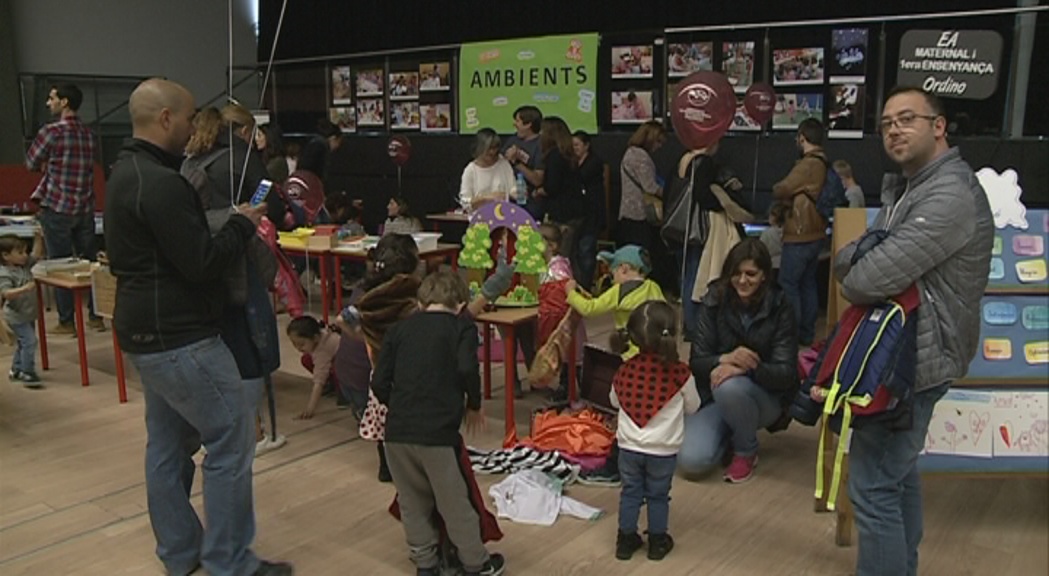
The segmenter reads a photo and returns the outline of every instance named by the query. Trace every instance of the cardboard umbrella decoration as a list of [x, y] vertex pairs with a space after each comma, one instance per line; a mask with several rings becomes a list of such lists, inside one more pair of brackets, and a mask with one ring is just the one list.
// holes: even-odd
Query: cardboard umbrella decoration
[[411, 154], [411, 144], [407, 137], [398, 135], [391, 138], [388, 144], [388, 154], [395, 164], [399, 167], [405, 165], [410, 158]]
[[723, 74], [709, 71], [700, 71], [687, 76], [678, 83], [671, 105], [671, 119], [676, 135], [685, 147], [692, 150], [705, 148], [715, 143], [726, 133], [734, 118], [737, 103], [735, 94], [731, 85]]
[[765, 83], [755, 83], [747, 91], [744, 98], [744, 107], [748, 115], [758, 123], [763, 124], [767, 123], [773, 117], [776, 102], [775, 97], [775, 93], [772, 87]]

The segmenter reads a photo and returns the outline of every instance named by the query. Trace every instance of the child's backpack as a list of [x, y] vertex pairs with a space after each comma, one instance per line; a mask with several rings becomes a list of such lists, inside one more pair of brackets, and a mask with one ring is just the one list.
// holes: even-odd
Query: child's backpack
[[847, 207], [849, 203], [845, 193], [845, 187], [840, 177], [835, 170], [831, 167], [825, 158], [815, 156], [823, 162], [826, 168], [826, 175], [824, 183], [816, 202], [816, 208], [820, 215], [828, 222], [832, 219], [835, 209], [839, 207]]
[[826, 390], [821, 427], [821, 436], [817, 461], [816, 498], [822, 498], [824, 490], [822, 475], [825, 431], [828, 426], [837, 429], [842, 440], [838, 444], [827, 503], [829, 509], [833, 510], [839, 487], [842, 462], [847, 443], [844, 439], [850, 428], [859, 428], [869, 422], [897, 420], [901, 414], [910, 415], [904, 408], [910, 406], [916, 375], [917, 308], [921, 300], [917, 287], [913, 285], [902, 294], [883, 304], [867, 306], [849, 306], [839, 321], [811, 372], [804, 388], [815, 386]]

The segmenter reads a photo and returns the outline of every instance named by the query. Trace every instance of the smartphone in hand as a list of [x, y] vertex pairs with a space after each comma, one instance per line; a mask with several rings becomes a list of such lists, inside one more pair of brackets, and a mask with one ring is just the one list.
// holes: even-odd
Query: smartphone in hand
[[264, 202], [273, 185], [272, 181], [262, 178], [257, 189], [250, 200], [250, 205], [253, 207], [257, 206]]

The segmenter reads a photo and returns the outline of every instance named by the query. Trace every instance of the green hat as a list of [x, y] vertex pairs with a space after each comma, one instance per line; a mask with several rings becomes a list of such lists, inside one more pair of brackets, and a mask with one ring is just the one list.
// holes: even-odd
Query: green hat
[[646, 262], [648, 255], [647, 251], [636, 245], [624, 245], [614, 252], [603, 251], [598, 254], [598, 258], [608, 263], [612, 271], [622, 264], [626, 264], [637, 270], [642, 274], [646, 274], [650, 271], [650, 267]]

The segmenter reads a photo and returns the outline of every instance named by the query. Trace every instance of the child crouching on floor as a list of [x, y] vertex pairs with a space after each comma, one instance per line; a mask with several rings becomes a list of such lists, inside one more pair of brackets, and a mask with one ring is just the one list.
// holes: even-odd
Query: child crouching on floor
[[302, 354], [301, 361], [304, 367], [311, 372], [313, 383], [311, 393], [305, 409], [299, 414], [298, 419], [311, 419], [316, 411], [317, 405], [326, 387], [330, 385], [334, 390], [339, 391], [333, 368], [336, 355], [340, 347], [340, 335], [312, 316], [305, 315], [291, 320], [287, 328], [287, 333], [294, 348]]
[[678, 359], [676, 331], [677, 321], [672, 307], [663, 301], [650, 301], [642, 304], [630, 314], [625, 333], [618, 333], [616, 351], [623, 352], [632, 342], [640, 351], [620, 367], [614, 376], [610, 398], [612, 405], [618, 409], [617, 436], [619, 447], [618, 467], [622, 483], [619, 507], [619, 526], [615, 555], [617, 559], [628, 560], [644, 544], [637, 530], [641, 504], [646, 503], [648, 520], [648, 559], [661, 560], [672, 550], [674, 543], [668, 532], [670, 488], [676, 468], [677, 454], [684, 439], [684, 415], [696, 412], [700, 406], [700, 399], [690, 367]]
[[437, 272], [424, 279], [418, 290], [420, 312], [399, 321], [386, 334], [373, 376], [372, 389], [377, 399], [388, 407], [385, 431], [385, 448], [388, 466], [397, 490], [401, 516], [411, 557], [419, 575], [438, 575], [440, 571], [440, 528], [434, 523], [433, 511], [439, 510], [449, 538], [456, 549], [465, 574], [499, 575], [503, 573], [504, 559], [500, 554], [488, 554], [479, 529], [480, 515], [468, 495], [470, 488], [465, 478], [458, 450], [462, 441], [459, 430], [464, 421], [468, 432], [484, 425], [477, 351], [479, 343], [476, 325], [468, 318], [459, 315], [469, 299], [469, 291], [462, 279], [454, 272]]

